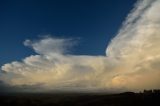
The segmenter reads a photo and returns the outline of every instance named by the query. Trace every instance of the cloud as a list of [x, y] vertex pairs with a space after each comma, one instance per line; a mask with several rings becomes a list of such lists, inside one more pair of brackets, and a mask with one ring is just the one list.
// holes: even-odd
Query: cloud
[[160, 9], [160, 0], [141, 0], [136, 3], [135, 7], [128, 16], [119, 31], [116, 37], [110, 43], [106, 50], [106, 56], [94, 56], [76, 55], [72, 55], [69, 53], [70, 49], [75, 43], [74, 39], [61, 39], [49, 37], [34, 41], [30, 40], [26, 40], [24, 43], [25, 46], [29, 46], [38, 54], [27, 57], [21, 61], [14, 61], [10, 63], [4, 64], [1, 68], [5, 73], [0, 76], [0, 78], [3, 82], [12, 86], [28, 86], [41, 85], [40, 89], [47, 90], [52, 90], [56, 89], [67, 90], [88, 90], [86, 91], [95, 90], [111, 90], [115, 89], [132, 90], [134, 91], [146, 89], [156, 89], [160, 88], [160, 70], [160, 47], [159, 49], [160, 41], [160, 30], [160, 15], [158, 14]]
[[86, 89], [93, 88], [91, 89], [104, 88], [103, 79], [99, 78], [105, 74], [105, 76], [110, 76], [111, 71], [110, 73], [109, 70], [115, 65], [111, 63], [110, 63], [106, 57], [107, 56], [77, 56], [63, 53], [66, 51], [66, 47], [62, 46], [56, 46], [59, 45], [72, 45], [72, 42], [68, 42], [68, 39], [57, 39], [49, 37], [43, 39], [35, 41], [26, 40], [24, 43], [26, 46], [30, 46], [36, 53], [40, 53], [37, 55], [32, 55], [28, 57], [27, 57], [21, 61], [14, 61], [10, 63], [8, 63], [2, 66], [2, 70], [6, 73], [1, 76], [2, 80], [6, 83], [13, 86], [18, 86], [27, 85], [29, 86], [39, 84], [43, 85], [47, 89], [58, 89], [56, 88], [63, 89], [61, 88], [69, 89], [67, 88], [76, 89]]
[[52, 39], [49, 37], [44, 37], [44, 38], [38, 41], [34, 41], [28, 40], [28, 39], [24, 41], [24, 45], [30, 47], [37, 53], [41, 55], [51, 56], [57, 54], [65, 54], [69, 52], [68, 49], [72, 47], [75, 43], [76, 42], [71, 39], [64, 39], [52, 38]]
[[136, 7], [128, 16], [122, 27], [117, 35], [112, 41], [106, 51], [108, 56], [113, 58], [120, 62], [120, 64], [127, 64], [127, 66], [122, 66], [126, 68], [120, 75], [113, 79], [113, 81], [116, 85], [120, 84], [130, 89], [134, 88], [135, 89], [147, 89], [160, 88], [159, 80], [160, 80], [158, 76], [160, 73], [158, 65], [160, 64], [159, 57], [160, 51], [159, 44], [160, 46], [159, 40], [160, 42], [160, 30], [159, 32], [160, 26], [160, 14], [159, 16], [158, 12], [160, 9], [160, 1], [158, 0], [141, 0], [136, 6]]

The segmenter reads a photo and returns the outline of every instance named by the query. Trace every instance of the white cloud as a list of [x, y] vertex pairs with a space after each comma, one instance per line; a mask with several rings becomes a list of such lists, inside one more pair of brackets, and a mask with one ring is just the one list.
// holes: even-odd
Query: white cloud
[[[143, 89], [160, 88], [159, 80], [160, 80], [158, 76], [160, 73], [159, 68], [154, 68], [157, 67], [159, 63], [160, 64], [159, 60], [160, 48], [159, 49], [160, 42], [159, 44], [160, 38], [160, 30], [159, 32], [160, 26], [160, 16], [158, 13], [160, 5], [160, 0], [141, 0], [132, 13], [130, 13], [126, 20], [124, 24], [115, 38], [114, 38], [109, 46], [106, 51], [108, 56], [117, 59], [118, 56], [118, 61], [122, 64], [127, 64], [127, 66], [122, 66], [126, 68], [124, 72], [122, 72], [117, 78], [116, 76], [117, 80], [116, 85], [117, 83], [121, 84], [122, 81], [123, 83], [122, 85], [130, 89]], [[157, 65], [153, 67], [153, 63]]]
[[135, 6], [135, 7], [128, 16], [122, 27], [116, 37], [115, 37], [107, 48], [106, 52], [107, 56], [86, 56], [68, 55], [69, 49], [74, 43], [74, 39], [61, 39], [48, 37], [40, 40], [35, 41], [27, 40], [23, 44], [32, 48], [39, 55], [32, 55], [26, 58], [21, 61], [16, 61], [6, 64], [1, 67], [5, 74], [0, 77], [6, 83], [13, 86], [29, 85], [28, 86], [39, 84], [42, 84], [44, 88], [49, 89], [75, 89], [79, 90], [83, 88], [88, 90], [103, 89], [109, 90], [111, 89], [138, 90], [160, 88], [160, 77], [159, 79], [160, 71], [160, 46], [159, 48], [160, 42], [160, 17], [159, 13], [160, 7], [160, 0], [140, 0]]
[[[64, 51], [62, 46], [55, 47], [53, 46], [58, 44], [52, 43], [55, 41], [54, 38], [46, 38], [41, 40], [33, 42], [29, 40], [25, 41], [25, 45], [30, 46], [40, 55], [32, 55], [28, 57], [27, 57], [20, 62], [16, 61], [3, 65], [2, 68], [6, 73], [3, 77], [7, 77], [7, 74], [12, 74], [17, 76], [19, 77], [7, 78], [10, 80], [4, 80], [5, 82], [10, 84], [11, 85], [35, 85], [40, 83], [49, 88], [53, 88], [53, 89], [58, 87], [62, 88], [67, 86], [67, 87], [80, 89], [83, 88], [96, 88], [103, 87], [104, 85], [100, 78], [99, 78], [101, 74], [105, 75], [104, 71], [110, 71], [105, 69], [111, 69], [113, 66], [108, 60], [106, 57], [102, 56], [76, 56], [62, 53], [59, 51]], [[70, 45], [69, 43], [73, 44], [71, 43], [73, 42], [66, 42], [64, 38], [62, 43], [57, 45]], [[111, 72], [109, 72], [105, 74], [107, 76], [111, 75], [109, 73]], [[61, 41], [61, 39], [57, 40], [56, 38], [57, 41]], [[44, 41], [47, 43], [42, 43]], [[39, 51], [41, 52], [37, 52], [37, 50]]]
[[62, 39], [54, 38], [46, 37], [38, 41], [34, 41], [28, 40], [28, 39], [24, 41], [24, 45], [30, 47], [37, 53], [41, 55], [50, 56], [52, 56], [58, 54], [65, 54], [69, 52], [68, 49], [72, 47], [75, 43], [76, 42], [71, 39]]

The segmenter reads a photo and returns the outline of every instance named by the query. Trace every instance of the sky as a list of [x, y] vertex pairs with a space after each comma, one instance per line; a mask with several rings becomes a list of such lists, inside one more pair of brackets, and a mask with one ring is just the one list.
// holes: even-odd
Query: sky
[[[106, 2], [102, 1], [82, 2], [84, 1], [55, 2], [53, 7], [51, 2], [41, 2], [36, 6], [34, 2], [33, 9], [24, 7], [28, 6], [27, 1], [15, 7], [10, 14], [4, 13], [9, 16], [9, 15], [17, 12], [17, 17], [15, 13], [13, 17], [8, 20], [17, 20], [19, 24], [14, 27], [15, 26], [9, 23], [3, 25], [9, 25], [8, 29], [11, 27], [14, 34], [9, 31], [8, 37], [7, 36], [1, 36], [4, 38], [1, 43], [8, 43], [6, 44], [1, 44], [5, 50], [10, 43], [12, 45], [12, 49], [8, 48], [14, 52], [1, 53], [4, 55], [1, 61], [0, 85], [1, 91], [5, 90], [10, 91], [40, 91], [40, 92], [57, 90], [64, 91], [79, 91], [88, 92], [99, 91], [97, 92], [106, 91], [110, 92], [133, 91], [141, 91], [145, 89], [160, 89], [160, 77], [159, 79], [160, 71], [160, 50], [159, 46], [160, 36], [160, 15], [158, 14], [160, 9], [160, 0], [145, 0], [131, 1], [133, 0], [115, 1], [111, 0]], [[24, 10], [29, 13], [20, 15]], [[50, 7], [54, 14], [55, 15], [50, 14]], [[1, 8], [8, 4], [4, 3]], [[40, 6], [45, 4], [44, 9]], [[7, 30], [1, 31], [6, 34]], [[23, 22], [26, 24], [22, 27]], [[4, 21], [2, 22], [6, 23], [9, 21]], [[38, 12], [39, 9], [43, 12]], [[20, 3], [17, 1], [16, 5]], [[18, 25], [21, 27], [17, 29]], [[37, 19], [36, 17], [42, 17]], [[9, 58], [13, 56], [15, 58]], [[8, 39], [3, 40], [7, 37]], [[6, 19], [8, 18], [2, 17]]]
[[43, 36], [51, 36], [61, 38], [70, 38], [79, 39], [76, 46], [72, 49], [71, 53], [77, 55], [105, 55], [105, 49], [110, 41], [116, 34], [123, 21], [127, 15], [130, 10], [132, 9], [134, 4], [136, 0], [124, 0], [122, 1], [112, 0], [66, 0], [13, 0], [15, 1], [10, 0], [1, 0], [0, 3], [0, 51], [0, 66], [10, 61], [19, 60], [25, 57], [35, 53], [31, 49], [27, 49], [23, 44], [23, 41], [27, 39], [38, 39]]

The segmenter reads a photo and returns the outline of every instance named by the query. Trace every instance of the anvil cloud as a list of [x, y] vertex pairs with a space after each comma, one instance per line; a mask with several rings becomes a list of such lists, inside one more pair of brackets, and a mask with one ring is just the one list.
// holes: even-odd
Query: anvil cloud
[[160, 46], [160, 13], [159, 15], [160, 7], [160, 0], [140, 0], [135, 4], [135, 8], [131, 11], [120, 29], [118, 33], [108, 46], [106, 50], [106, 56], [96, 56], [74, 55], [69, 54], [70, 49], [75, 43], [74, 39], [61, 39], [49, 37], [44, 38], [36, 41], [28, 40], [24, 41], [24, 45], [30, 47], [38, 54], [27, 57], [21, 61], [14, 61], [10, 63], [5, 64], [0, 68], [4, 73], [0, 78], [3, 82], [11, 86], [20, 86], [24, 85], [29, 86], [40, 85], [45, 90], [50, 90], [59, 89], [64, 90], [68, 89], [83, 90], [102, 90], [121, 89], [137, 91], [137, 90], [150, 89], [155, 89], [160, 88]]

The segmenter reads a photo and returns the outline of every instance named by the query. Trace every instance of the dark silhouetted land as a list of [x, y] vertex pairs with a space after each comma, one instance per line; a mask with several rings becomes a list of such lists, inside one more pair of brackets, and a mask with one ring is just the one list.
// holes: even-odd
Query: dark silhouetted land
[[142, 93], [138, 93], [128, 92], [117, 94], [105, 94], [87, 93], [19, 93], [1, 94], [0, 97], [0, 106], [160, 106], [160, 92], [159, 90], [155, 90], [153, 91], [145, 91]]

